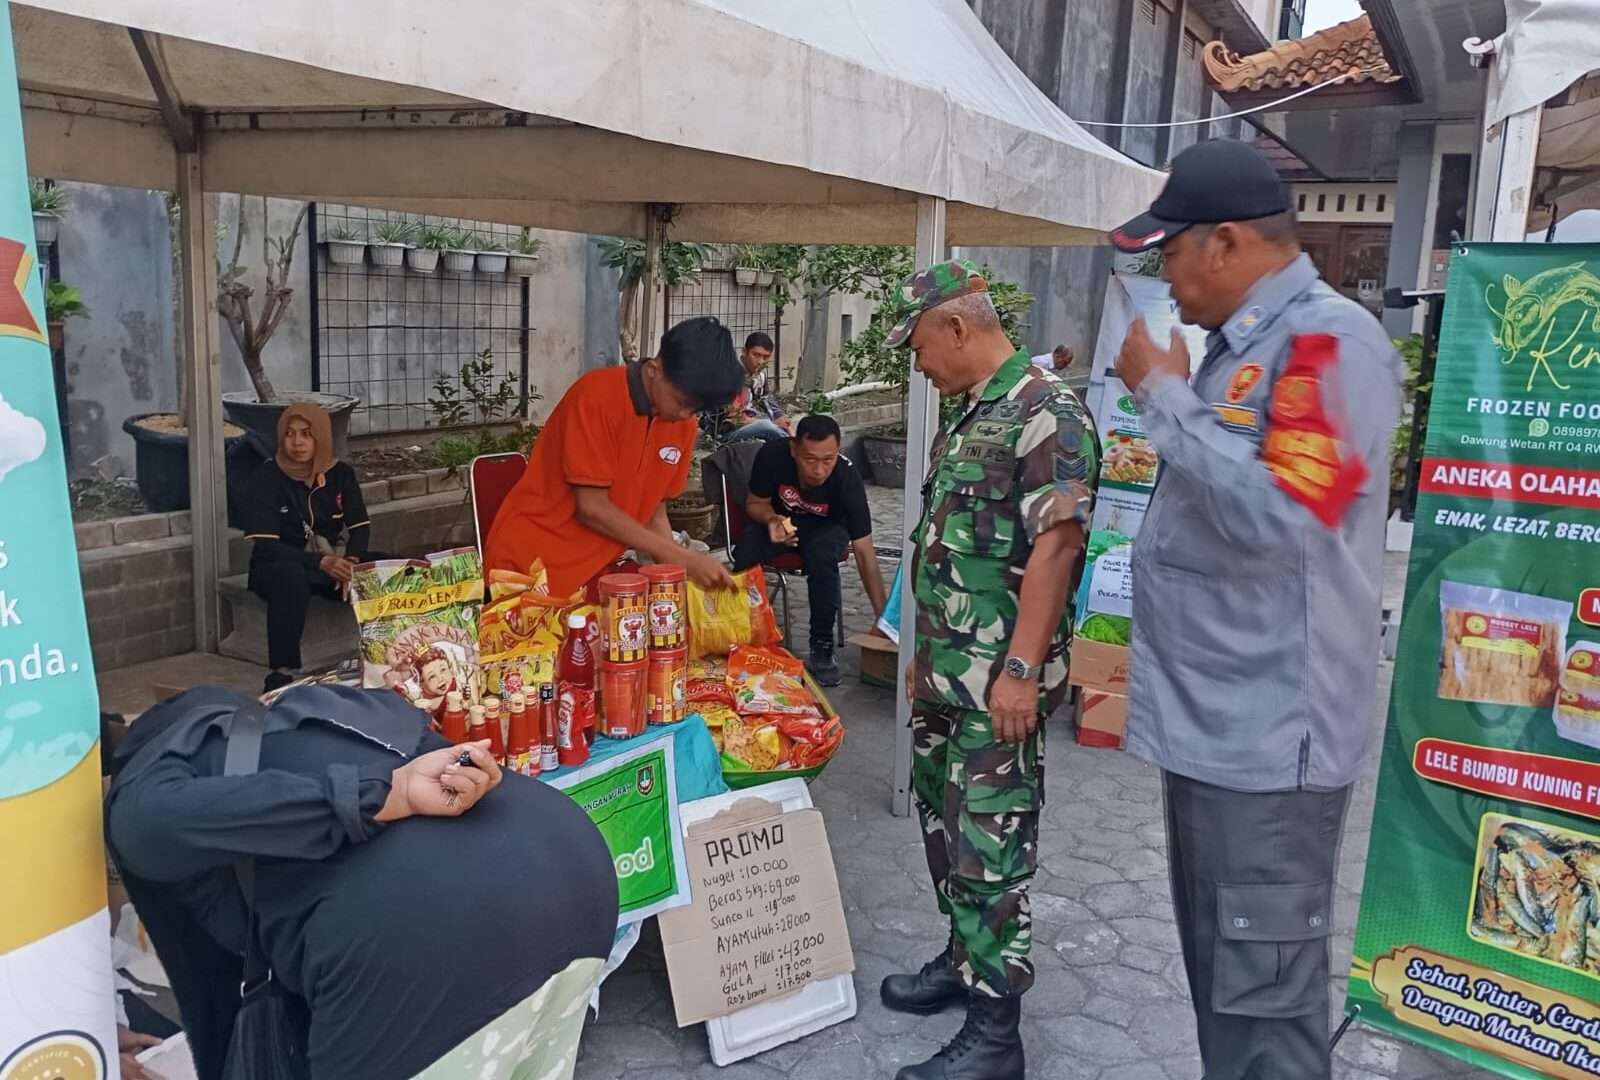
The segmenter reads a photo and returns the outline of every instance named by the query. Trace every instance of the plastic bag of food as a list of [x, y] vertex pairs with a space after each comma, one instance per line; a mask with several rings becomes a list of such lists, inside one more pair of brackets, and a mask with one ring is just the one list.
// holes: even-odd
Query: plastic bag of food
[[794, 715], [820, 717], [820, 707], [802, 679], [803, 666], [799, 660], [781, 648], [743, 645], [734, 645], [730, 653], [728, 668], [728, 684], [733, 691], [735, 707], [743, 715]]
[[720, 730], [722, 737], [720, 746], [725, 766], [737, 771], [767, 771], [777, 768], [783, 757], [783, 741], [776, 725], [771, 723], [758, 724], [747, 718], [737, 717], [726, 722]]
[[843, 725], [837, 717], [826, 720], [795, 716], [779, 716], [771, 718], [786, 741], [784, 762], [791, 767], [802, 769], [821, 765], [830, 759], [842, 743], [844, 735]]
[[1499, 588], [1446, 581], [1440, 583], [1442, 642], [1438, 696], [1443, 699], [1544, 708], [1555, 706], [1563, 659], [1567, 627], [1573, 611], [1572, 603]]
[[480, 694], [478, 622], [483, 590], [481, 563], [475, 548], [460, 548], [432, 554], [419, 560], [384, 560], [357, 565], [352, 576], [351, 597], [359, 628], [363, 687], [394, 689], [435, 718], [443, 709], [446, 694], [453, 690], [474, 701]]
[[1577, 641], [1568, 649], [1560, 679], [1558, 696], [1554, 717], [1557, 731], [1564, 738], [1591, 746], [1600, 746], [1600, 644], [1588, 641]]
[[769, 645], [780, 639], [773, 610], [767, 595], [765, 575], [759, 566], [734, 575], [736, 587], [732, 589], [704, 590], [691, 580], [688, 584], [691, 658], [727, 656], [734, 644]]

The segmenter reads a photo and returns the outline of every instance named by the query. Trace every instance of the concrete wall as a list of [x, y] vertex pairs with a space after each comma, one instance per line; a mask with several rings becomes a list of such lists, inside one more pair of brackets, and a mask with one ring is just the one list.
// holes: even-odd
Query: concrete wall
[[[1402, 127], [1397, 144], [1399, 158], [1393, 221], [1390, 237], [1386, 286], [1412, 290], [1419, 288], [1418, 269], [1422, 258], [1429, 215], [1430, 182], [1434, 159], [1434, 128], [1431, 123]], [[1386, 309], [1383, 314], [1384, 327], [1393, 338], [1411, 334], [1420, 309]]]
[[80, 289], [91, 316], [67, 321], [64, 331], [71, 444], [70, 472], [74, 477], [87, 473], [92, 463], [109, 455], [108, 473], [132, 473], [135, 445], [120, 427], [127, 416], [174, 409], [177, 390], [174, 323], [175, 284], [171, 271], [172, 250], [164, 195], [139, 189], [63, 182], [70, 206], [61, 223], [57, 246], [61, 280]]

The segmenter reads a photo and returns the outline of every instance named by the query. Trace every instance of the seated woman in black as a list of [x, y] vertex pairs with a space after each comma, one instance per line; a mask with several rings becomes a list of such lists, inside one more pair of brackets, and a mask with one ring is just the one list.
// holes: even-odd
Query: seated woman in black
[[355, 470], [334, 458], [330, 418], [323, 408], [309, 404], [292, 404], [279, 416], [276, 458], [263, 463], [252, 483], [245, 507], [245, 535], [254, 542], [249, 573], [249, 588], [267, 601], [269, 671], [263, 691], [268, 692], [294, 681], [301, 666], [301, 642], [310, 595], [341, 596], [357, 563], [377, 557], [369, 548], [370, 524]]

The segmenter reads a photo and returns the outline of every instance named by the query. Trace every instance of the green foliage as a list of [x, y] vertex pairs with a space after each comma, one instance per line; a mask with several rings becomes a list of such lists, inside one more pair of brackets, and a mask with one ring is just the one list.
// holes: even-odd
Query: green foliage
[[[363, 233], [351, 224], [345, 223], [336, 226], [329, 230], [325, 238], [332, 241], [354, 243], [365, 243], [365, 237]], [[225, 236], [225, 231], [220, 231], [225, 227], [219, 226], [219, 240]]]
[[[499, 436], [491, 428], [511, 420], [519, 399], [518, 376], [497, 371], [492, 350], [487, 348], [463, 364], [455, 376], [442, 373], [436, 378], [429, 404], [435, 426], [443, 428], [476, 427], [476, 432], [444, 436], [433, 447], [434, 460], [439, 467], [457, 468], [469, 463], [477, 455], [515, 450], [526, 452], [537, 435], [537, 427], [518, 421], [514, 430]], [[528, 401], [540, 400], [542, 395], [529, 389]]]
[[514, 245], [514, 252], [523, 256], [533, 257], [538, 255], [544, 245], [544, 240], [532, 236], [529, 227], [522, 227]]
[[67, 205], [67, 199], [65, 190], [57, 186], [50, 185], [39, 179], [29, 179], [29, 190], [32, 213], [58, 218], [64, 215]]
[[[698, 274], [712, 253], [708, 245], [698, 243], [669, 241], [662, 249], [662, 271], [664, 282], [669, 287], [678, 286]], [[643, 276], [645, 266], [645, 245], [641, 240], [604, 238], [598, 241], [604, 265], [621, 271], [621, 287], [628, 288]]]
[[1431, 395], [1432, 381], [1421, 381], [1423, 338], [1417, 333], [1404, 338], [1396, 339], [1394, 343], [1405, 366], [1402, 412], [1392, 438], [1391, 451], [1391, 493], [1397, 495], [1404, 491], [1411, 464], [1410, 454], [1412, 433], [1416, 419], [1413, 403], [1418, 392]]
[[445, 228], [444, 250], [457, 251], [475, 251], [476, 237], [472, 231], [464, 228]]
[[443, 251], [449, 249], [455, 237], [455, 230], [446, 226], [434, 224], [422, 226], [417, 235], [416, 243], [418, 247], [427, 250]]
[[835, 402], [824, 393], [817, 393], [809, 399], [806, 405], [806, 411], [811, 414], [831, 414], [834, 410]]
[[479, 233], [474, 238], [475, 251], [494, 253], [503, 253], [507, 251], [507, 245], [497, 237], [489, 233]]
[[418, 233], [418, 224], [402, 218], [383, 221], [372, 234], [373, 241], [381, 244], [408, 245], [415, 243]]
[[90, 313], [82, 301], [80, 290], [57, 280], [52, 280], [47, 285], [45, 299], [47, 322], [56, 322], [75, 317], [88, 317]]

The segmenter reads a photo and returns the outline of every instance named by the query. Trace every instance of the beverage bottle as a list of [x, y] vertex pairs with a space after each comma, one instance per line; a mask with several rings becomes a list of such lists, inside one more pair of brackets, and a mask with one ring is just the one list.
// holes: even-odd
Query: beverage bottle
[[468, 740], [468, 715], [460, 691], [448, 691], [446, 697], [445, 707], [440, 719], [441, 736], [453, 743], [460, 743]]
[[506, 752], [504, 732], [502, 721], [502, 704], [499, 698], [492, 696], [484, 697], [483, 704], [485, 714], [486, 736], [490, 742], [490, 752], [501, 765], [506, 765]]
[[508, 709], [507, 766], [511, 771], [528, 776], [538, 775], [540, 771], [540, 751], [536, 744], [536, 717], [526, 709], [526, 697], [520, 692], [513, 692], [506, 701]]
[[558, 725], [555, 684], [547, 682], [540, 685], [539, 694], [541, 742], [540, 747], [541, 771], [556, 771], [560, 766], [558, 740]]

